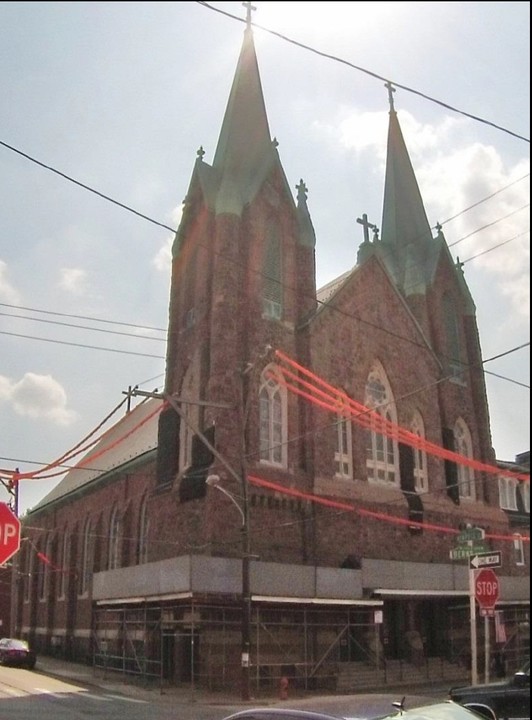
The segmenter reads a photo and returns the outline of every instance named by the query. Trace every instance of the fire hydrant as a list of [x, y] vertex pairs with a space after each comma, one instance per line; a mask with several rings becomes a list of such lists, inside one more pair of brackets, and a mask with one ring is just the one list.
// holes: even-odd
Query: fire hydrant
[[288, 678], [284, 676], [283, 675], [280, 679], [279, 688], [279, 696], [281, 700], [285, 700], [289, 698], [288, 697], [289, 682]]

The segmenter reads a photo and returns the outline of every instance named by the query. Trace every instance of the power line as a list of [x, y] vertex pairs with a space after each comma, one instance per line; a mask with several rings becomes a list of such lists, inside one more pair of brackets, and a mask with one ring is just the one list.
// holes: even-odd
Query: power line
[[0, 334], [15, 337], [34, 340], [51, 343], [96, 350], [104, 351], [122, 354], [153, 358], [155, 359], [164, 360], [164, 356], [155, 355], [131, 351], [122, 350], [114, 348], [109, 348], [97, 346], [51, 339], [15, 333], [4, 331], [0, 331]]
[[497, 224], [502, 221], [507, 219], [517, 213], [530, 206], [530, 204], [526, 204], [516, 209], [504, 216], [497, 219], [478, 228], [456, 241], [448, 245], [449, 248], [453, 247], [462, 241], [467, 239], [473, 235]]
[[0, 312], [0, 316], [8, 317], [36, 322], [51, 324], [72, 328], [116, 335], [135, 338], [136, 339], [162, 342], [166, 342], [166, 338], [154, 337], [132, 333], [123, 332], [101, 328], [90, 327], [72, 323], [68, 323], [40, 318], [31, 317], [10, 313]]
[[[383, 82], [388, 83], [407, 92], [411, 93], [456, 113], [492, 127], [526, 142], [530, 143], [530, 139], [501, 126], [493, 122], [459, 109], [424, 93], [390, 79], [379, 74], [357, 65], [337, 56], [329, 54], [290, 38], [278, 32], [254, 22], [250, 22], [252, 26], [281, 39], [296, 46], [320, 56], [345, 65]], [[201, 5], [209, 9], [242, 23], [246, 23], [247, 21], [226, 11], [214, 7], [208, 3], [200, 0], [195, 0]]]
[[447, 223], [448, 223], [464, 214], [465, 213], [492, 198], [521, 181], [525, 179], [531, 175], [528, 173], [523, 176], [510, 183], [504, 187], [492, 193], [488, 196], [464, 209], [453, 216], [445, 220], [440, 223], [442, 226]]
[[58, 170], [57, 169], [38, 160], [10, 145], [0, 140], [0, 144], [36, 164], [64, 178], [86, 190], [118, 206], [131, 212], [147, 221], [175, 233], [173, 228], [159, 222], [136, 210], [85, 184]]
[[[114, 201], [113, 199], [98, 192], [89, 187], [84, 184], [71, 179], [70, 177], [36, 160], [27, 154], [19, 151], [7, 144], [0, 141], [0, 144], [19, 153], [31, 161], [36, 163], [41, 166], [52, 170], [63, 177], [72, 181], [81, 186], [94, 192], [98, 195], [118, 205], [124, 209], [128, 210], [139, 216], [152, 222], [155, 224], [170, 230], [175, 233], [176, 230], [154, 220], [122, 203]], [[360, 317], [350, 316], [350, 317], [381, 331], [386, 332], [399, 339], [407, 339], [400, 336], [400, 335], [389, 330], [385, 330], [385, 329]], [[135, 353], [127, 353], [127, 351], [109, 350], [116, 352], [123, 352], [126, 354], [137, 354]], [[134, 327], [138, 327], [137, 325], [130, 323], [121, 323], [119, 324], [130, 325]], [[77, 317], [87, 319], [92, 319], [85, 316], [69, 316], [72, 317]], [[455, 242], [454, 245], [469, 237], [467, 236]], [[92, 346], [85, 346], [93, 349], [98, 349], [103, 350], [106, 348], [96, 348]], [[337, 308], [333, 308], [342, 314], [347, 314]], [[260, 271], [254, 271], [263, 276], [265, 274]], [[48, 342], [56, 342], [61, 343], [63, 341], [58, 341], [48, 340]], [[100, 322], [111, 322], [113, 321], [101, 320], [97, 320]], [[509, 187], [518, 181], [515, 181], [505, 187]], [[478, 201], [473, 207], [477, 206], [482, 201]], [[151, 328], [156, 330], [165, 331], [159, 328]], [[318, 300], [317, 300], [318, 304], [326, 304]], [[20, 335], [20, 337], [32, 337], [30, 336]], [[485, 199], [491, 199], [492, 194]], [[500, 192], [507, 188], [503, 188], [496, 193]], [[52, 313], [58, 315], [62, 315], [62, 313]], [[529, 175], [525, 175], [522, 179], [526, 178]], [[41, 311], [33, 309], [33, 311], [40, 312]], [[35, 337], [31, 339], [40, 339]], [[64, 344], [73, 344], [71, 343], [63, 343]], [[232, 257], [232, 262], [235, 262]], [[4, 303], [0, 303], [1, 306]]]
[[162, 332], [167, 332], [167, 329], [155, 327], [128, 322], [105, 319], [89, 316], [72, 314], [35, 308], [0, 302], [0, 306], [5, 307], [57, 316], [71, 318], [86, 320], [103, 323], [126, 326], [144, 330], [148, 330]]

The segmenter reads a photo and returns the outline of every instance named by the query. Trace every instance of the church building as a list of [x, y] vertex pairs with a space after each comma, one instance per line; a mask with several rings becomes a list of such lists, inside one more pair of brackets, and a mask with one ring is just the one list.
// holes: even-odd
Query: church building
[[[277, 684], [284, 676], [300, 688], [345, 691], [421, 678], [463, 679], [476, 661], [482, 669], [486, 628], [492, 648], [503, 643], [511, 668], [529, 649], [529, 468], [520, 464], [499, 464], [494, 454], [475, 305], [459, 262], [452, 259], [441, 225], [429, 223], [397, 115], [393, 87], [388, 84], [389, 122], [382, 222], [378, 229], [361, 210], [354, 216], [362, 240], [354, 266], [324, 288], [316, 288], [315, 233], [308, 205], [312, 179], [287, 178], [268, 119], [249, 17], [212, 163], [198, 150], [173, 247], [164, 392], [133, 392], [133, 405], [39, 504], [23, 518], [23, 539], [13, 569], [12, 633], [29, 639], [39, 654], [53, 654], [147, 681], [200, 684], [211, 689], [242, 687], [243, 697]], [[471, 558], [485, 553], [498, 559], [499, 596], [485, 624], [477, 608], [478, 658], [471, 641]], [[506, 491], [515, 502], [500, 503]]]

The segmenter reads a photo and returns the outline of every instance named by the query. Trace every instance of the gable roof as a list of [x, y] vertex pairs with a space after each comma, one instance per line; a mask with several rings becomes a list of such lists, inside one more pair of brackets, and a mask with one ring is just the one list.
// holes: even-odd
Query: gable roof
[[317, 291], [317, 297], [319, 305], [316, 311], [312, 316], [305, 324], [309, 324], [330, 305], [335, 298], [353, 281], [352, 279], [360, 276], [373, 260], [381, 269], [393, 292], [408, 315], [413, 323], [423, 343], [433, 356], [437, 364], [441, 367], [441, 364], [437, 358], [429, 339], [425, 334], [421, 326], [400, 290], [394, 281], [386, 264], [381, 257], [379, 253], [371, 253], [362, 264], [358, 265], [334, 279]]
[[108, 430], [104, 434], [91, 450], [83, 457], [75, 467], [68, 471], [63, 478], [28, 514], [36, 512], [55, 502], [83, 489], [101, 477], [141, 457], [157, 448], [159, 414], [165, 402], [158, 398], [150, 398], [142, 402], [124, 416]]

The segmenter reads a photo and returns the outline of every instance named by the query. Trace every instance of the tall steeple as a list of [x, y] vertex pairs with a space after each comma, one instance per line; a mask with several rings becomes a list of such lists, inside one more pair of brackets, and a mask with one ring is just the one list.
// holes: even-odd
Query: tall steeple
[[383, 213], [381, 238], [382, 242], [382, 257], [400, 289], [407, 294], [412, 290], [406, 286], [408, 276], [410, 280], [413, 263], [417, 264], [416, 281], [416, 292], [423, 288], [422, 278], [425, 284], [430, 281], [430, 258], [433, 241], [432, 235], [417, 182], [398, 120], [394, 105], [393, 94], [395, 90], [390, 83], [386, 83], [389, 95], [390, 108]]
[[214, 170], [219, 174], [220, 184], [215, 206], [217, 214], [228, 213], [240, 215], [244, 205], [252, 199], [264, 180], [278, 156], [270, 134], [251, 26], [251, 3], [243, 3], [247, 8], [247, 22], [241, 51], [224, 118], [213, 163]]

